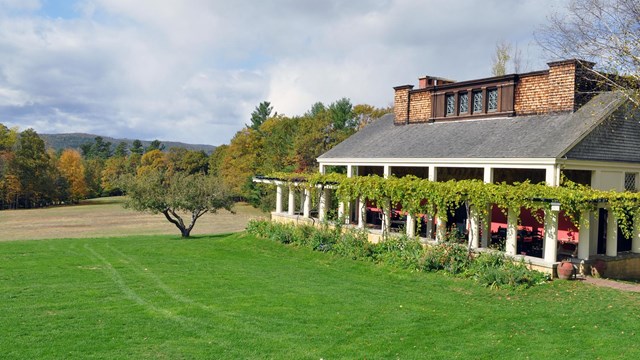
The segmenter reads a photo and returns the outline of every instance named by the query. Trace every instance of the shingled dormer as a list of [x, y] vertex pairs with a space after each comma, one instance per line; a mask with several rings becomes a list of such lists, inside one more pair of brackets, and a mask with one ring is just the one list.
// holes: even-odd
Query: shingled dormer
[[419, 79], [419, 88], [415, 89], [413, 85], [406, 85], [395, 87], [394, 108], [396, 125], [411, 123], [458, 120], [480, 118], [570, 112], [574, 111], [589, 100], [588, 89], [590, 83], [586, 80], [585, 71], [593, 67], [593, 63], [576, 60], [566, 60], [548, 63], [549, 69], [521, 74], [516, 74], [459, 82], [431, 76], [426, 76]]

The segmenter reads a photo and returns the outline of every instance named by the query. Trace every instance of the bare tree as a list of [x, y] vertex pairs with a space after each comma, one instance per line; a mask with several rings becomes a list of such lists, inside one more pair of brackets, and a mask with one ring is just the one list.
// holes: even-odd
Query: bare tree
[[503, 40], [496, 43], [496, 47], [494, 55], [492, 57], [492, 72], [493, 76], [501, 76], [506, 74], [506, 69], [507, 64], [511, 57], [510, 53], [511, 51], [511, 45]]
[[640, 104], [639, 88], [640, 80], [640, 2], [636, 0], [570, 0], [565, 12], [552, 14], [548, 23], [536, 33], [536, 41], [555, 58], [572, 58], [593, 62], [597, 65], [591, 69], [590, 63], [585, 66], [593, 81], [599, 83], [603, 89], [620, 89], [636, 106]]

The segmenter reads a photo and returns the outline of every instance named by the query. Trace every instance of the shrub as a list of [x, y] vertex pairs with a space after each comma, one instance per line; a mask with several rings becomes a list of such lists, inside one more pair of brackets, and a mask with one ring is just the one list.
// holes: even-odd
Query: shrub
[[372, 249], [373, 245], [368, 240], [368, 234], [364, 231], [353, 230], [343, 233], [337, 240], [332, 249], [332, 252], [340, 256], [347, 257], [354, 260], [361, 259], [372, 259]]
[[372, 254], [374, 261], [404, 268], [415, 270], [419, 270], [420, 259], [424, 250], [422, 245], [417, 239], [408, 237], [405, 235], [397, 236], [389, 237], [374, 245], [372, 249]]
[[327, 227], [319, 228], [307, 225], [299, 226], [278, 223], [262, 220], [251, 220], [246, 231], [256, 236], [287, 244], [306, 247], [316, 251], [329, 252], [353, 259], [369, 259], [376, 262], [407, 269], [422, 271], [441, 271], [454, 275], [473, 278], [480, 284], [493, 288], [504, 288], [511, 289], [526, 288], [548, 281], [549, 276], [540, 272], [528, 269], [524, 261], [518, 262], [511, 261], [501, 253], [493, 252], [485, 252], [472, 256], [465, 245], [451, 241], [423, 247], [419, 240], [405, 236], [407, 235], [390, 237], [377, 244], [369, 243], [366, 231], [350, 230], [345, 232], [339, 227], [332, 229]]

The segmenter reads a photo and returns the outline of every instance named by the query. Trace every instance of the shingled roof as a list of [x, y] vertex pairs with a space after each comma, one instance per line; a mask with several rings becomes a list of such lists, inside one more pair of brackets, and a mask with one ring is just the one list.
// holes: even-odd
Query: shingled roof
[[[329, 161], [333, 159], [385, 159], [396, 158], [413, 159], [426, 158], [437, 159], [453, 158], [462, 159], [485, 158], [557, 158], [564, 157], [575, 147], [584, 148], [585, 144], [581, 142], [586, 138], [624, 103], [624, 95], [614, 92], [607, 92], [598, 95], [575, 112], [571, 113], [537, 115], [453, 121], [400, 125], [393, 125], [394, 115], [389, 113], [361, 130], [319, 157], [319, 161]], [[584, 159], [589, 157], [588, 151], [581, 150], [580, 157]], [[586, 139], [594, 147], [593, 136]], [[634, 162], [640, 162], [640, 149]], [[633, 137], [640, 139], [640, 130]]]

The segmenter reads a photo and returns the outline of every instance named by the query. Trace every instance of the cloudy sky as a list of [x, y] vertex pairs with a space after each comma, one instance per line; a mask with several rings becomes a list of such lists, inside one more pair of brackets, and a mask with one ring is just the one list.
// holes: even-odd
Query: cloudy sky
[[391, 105], [394, 85], [417, 84], [417, 78], [426, 74], [464, 80], [490, 76], [491, 58], [497, 41], [504, 40], [516, 44], [522, 53], [524, 70], [545, 70], [548, 59], [536, 45], [533, 34], [551, 12], [562, 11], [564, 0], [269, 0], [0, 0], [0, 123], [25, 129], [31, 127], [40, 133], [84, 132], [108, 136], [147, 140], [158, 139], [217, 145], [225, 143], [249, 120], [251, 111], [263, 100], [270, 100], [276, 111], [290, 116], [302, 114], [319, 100], [327, 104], [343, 97], [350, 98], [353, 104]]

